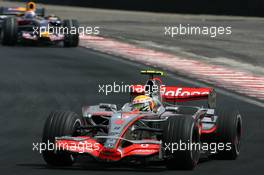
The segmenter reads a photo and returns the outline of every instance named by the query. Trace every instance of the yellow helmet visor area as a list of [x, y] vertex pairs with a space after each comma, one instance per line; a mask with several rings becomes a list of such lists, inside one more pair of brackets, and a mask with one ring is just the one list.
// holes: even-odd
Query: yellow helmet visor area
[[149, 103], [147, 102], [145, 103], [141, 103], [133, 104], [132, 107], [133, 110], [145, 111], [149, 111], [150, 109]]

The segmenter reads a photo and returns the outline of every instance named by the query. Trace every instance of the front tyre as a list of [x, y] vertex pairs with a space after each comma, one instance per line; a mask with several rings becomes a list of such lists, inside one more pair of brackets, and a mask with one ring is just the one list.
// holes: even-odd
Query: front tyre
[[64, 47], [77, 47], [79, 43], [79, 34], [78, 32], [79, 24], [77, 20], [69, 19], [67, 19], [63, 21], [63, 27], [69, 29], [67, 30], [68, 32], [64, 34]]
[[[163, 143], [163, 148], [165, 148], [165, 157], [166, 165], [168, 169], [178, 169], [191, 170], [195, 168], [199, 160], [200, 155], [200, 151], [199, 147], [200, 141], [199, 127], [197, 123], [191, 116], [187, 115], [183, 115], [181, 116], [173, 116], [167, 119], [164, 126], [163, 133], [163, 137], [162, 141]], [[180, 143], [187, 145], [184, 149], [180, 149]], [[188, 144], [193, 146], [188, 148]], [[170, 149], [168, 149], [168, 144], [169, 146]]]
[[238, 111], [229, 112], [227, 111], [220, 110], [217, 115], [218, 115], [217, 127], [216, 136], [218, 144], [223, 144], [227, 147], [223, 150], [218, 151], [217, 156], [218, 158], [223, 159], [230, 160], [234, 160], [239, 156], [240, 152], [241, 139], [242, 129], [242, 118]]
[[1, 36], [2, 34], [1, 40], [2, 38], [2, 43], [3, 45], [12, 46], [16, 44], [17, 43], [18, 35], [18, 31], [17, 22], [16, 18], [8, 18], [4, 19], [2, 27]]
[[[76, 136], [76, 131], [79, 126], [82, 126], [82, 121], [81, 119], [76, 113], [72, 112], [60, 112], [56, 111], [58, 112], [53, 112], [51, 113], [46, 121], [43, 132], [42, 141], [44, 143], [45, 143], [47, 149], [48, 143], [51, 144], [55, 145], [55, 137], [66, 136]], [[43, 158], [47, 164], [54, 166], [69, 166], [73, 164], [74, 162], [74, 157], [69, 153], [62, 151], [58, 151], [45, 149], [42, 153]]]

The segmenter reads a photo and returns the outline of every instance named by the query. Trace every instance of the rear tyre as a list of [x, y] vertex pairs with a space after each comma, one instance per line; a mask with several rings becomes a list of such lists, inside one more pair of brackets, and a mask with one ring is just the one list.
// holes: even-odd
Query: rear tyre
[[[54, 145], [55, 139], [55, 137], [64, 136], [75, 136], [77, 127], [82, 126], [82, 120], [76, 113], [72, 112], [52, 112], [46, 121], [43, 132], [42, 141], [42, 142], [46, 144], [46, 149], [49, 143]], [[46, 150], [42, 152], [43, 159], [47, 162], [46, 163], [53, 166], [69, 166], [73, 164], [74, 162], [74, 157], [69, 153], [62, 151], [57, 151], [45, 149]]]
[[[64, 47], [77, 47], [79, 43], [79, 34], [78, 32], [79, 24], [77, 20], [72, 20], [68, 19], [63, 21], [63, 27], [69, 28], [68, 29], [68, 33], [64, 35]], [[72, 29], [74, 28], [76, 29], [75, 31], [75, 33]], [[71, 30], [73, 31], [71, 32], [70, 32]]]
[[11, 46], [16, 44], [17, 42], [18, 35], [17, 34], [18, 30], [17, 32], [17, 22], [15, 18], [6, 18], [3, 22], [1, 34], [2, 36], [2, 44], [5, 45]]
[[[2, 23], [0, 23], [0, 42], [2, 39], [2, 32], [1, 34], [2, 27]], [[3, 13], [4, 11], [4, 7], [0, 7], [0, 15], [5, 13]]]
[[219, 111], [217, 115], [218, 115], [217, 127], [216, 136], [218, 144], [222, 144], [226, 145], [224, 150], [218, 151], [216, 157], [222, 159], [230, 160], [234, 160], [239, 156], [240, 152], [241, 141], [242, 127], [242, 118], [238, 111], [229, 112], [221, 110], [222, 111]]
[[[200, 155], [200, 151], [199, 146], [192, 147], [192, 149], [187, 148], [187, 145], [192, 143], [196, 145], [200, 145], [200, 138], [199, 129], [198, 125], [192, 117], [188, 115], [184, 115], [180, 116], [175, 116], [168, 118], [164, 125], [163, 134], [163, 148], [165, 148], [165, 154], [166, 158], [165, 159], [167, 168], [170, 169], [179, 169], [190, 170], [194, 169], [197, 164], [199, 160]], [[186, 147], [185, 149], [180, 149], [180, 143], [184, 143]], [[168, 145], [170, 145], [170, 149], [167, 148]], [[174, 147], [174, 150], [171, 149]], [[174, 142], [174, 146], [172, 145]], [[176, 146], [178, 146], [177, 150]]]

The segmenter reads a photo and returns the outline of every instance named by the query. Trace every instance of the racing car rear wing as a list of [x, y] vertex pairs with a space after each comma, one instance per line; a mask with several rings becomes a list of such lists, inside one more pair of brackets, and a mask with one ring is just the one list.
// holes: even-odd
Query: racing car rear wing
[[26, 7], [0, 7], [0, 15], [22, 15], [28, 10], [36, 11], [34, 12], [39, 16], [45, 16], [45, 9], [43, 8], [36, 8], [36, 4], [32, 2], [30, 2], [26, 4]]
[[[215, 108], [216, 106], [216, 94], [213, 88], [198, 88], [186, 87], [166, 86], [162, 85], [161, 87], [156, 89], [160, 91], [161, 100], [164, 102], [182, 102], [196, 100], [208, 100], [208, 104], [209, 108]], [[131, 87], [131, 95], [134, 96], [138, 95], [147, 94], [148, 96], [148, 92], [145, 91], [145, 86], [143, 85], [134, 85], [132, 86]], [[153, 90], [155, 91], [155, 89], [152, 89]]]
[[[26, 8], [22, 7], [14, 7], [16, 8], [8, 7], [2, 7], [2, 8], [0, 7], [1, 8], [0, 13], [0, 15], [22, 15], [26, 12]], [[44, 8], [37, 8], [35, 11], [35, 13], [39, 16], [44, 16]]]

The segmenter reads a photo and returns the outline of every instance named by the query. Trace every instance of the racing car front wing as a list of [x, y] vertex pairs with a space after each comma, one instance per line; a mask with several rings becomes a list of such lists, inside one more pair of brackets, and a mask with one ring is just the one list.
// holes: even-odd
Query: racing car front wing
[[96, 139], [106, 139], [117, 139], [124, 140], [126, 139], [118, 138], [109, 138], [112, 136], [98, 136], [94, 139], [87, 136], [83, 136], [73, 137], [64, 136], [62, 137], [56, 137], [55, 140], [56, 151], [60, 150], [67, 151], [73, 153], [84, 154], [88, 154], [95, 158], [95, 159], [105, 161], [118, 161], [126, 157], [131, 156], [150, 156], [159, 155], [161, 158], [161, 142], [156, 140], [125, 140], [131, 143], [132, 144], [128, 146], [123, 148], [121, 147], [116, 148], [118, 149], [108, 148], [106, 147], [102, 144], [96, 141]]

